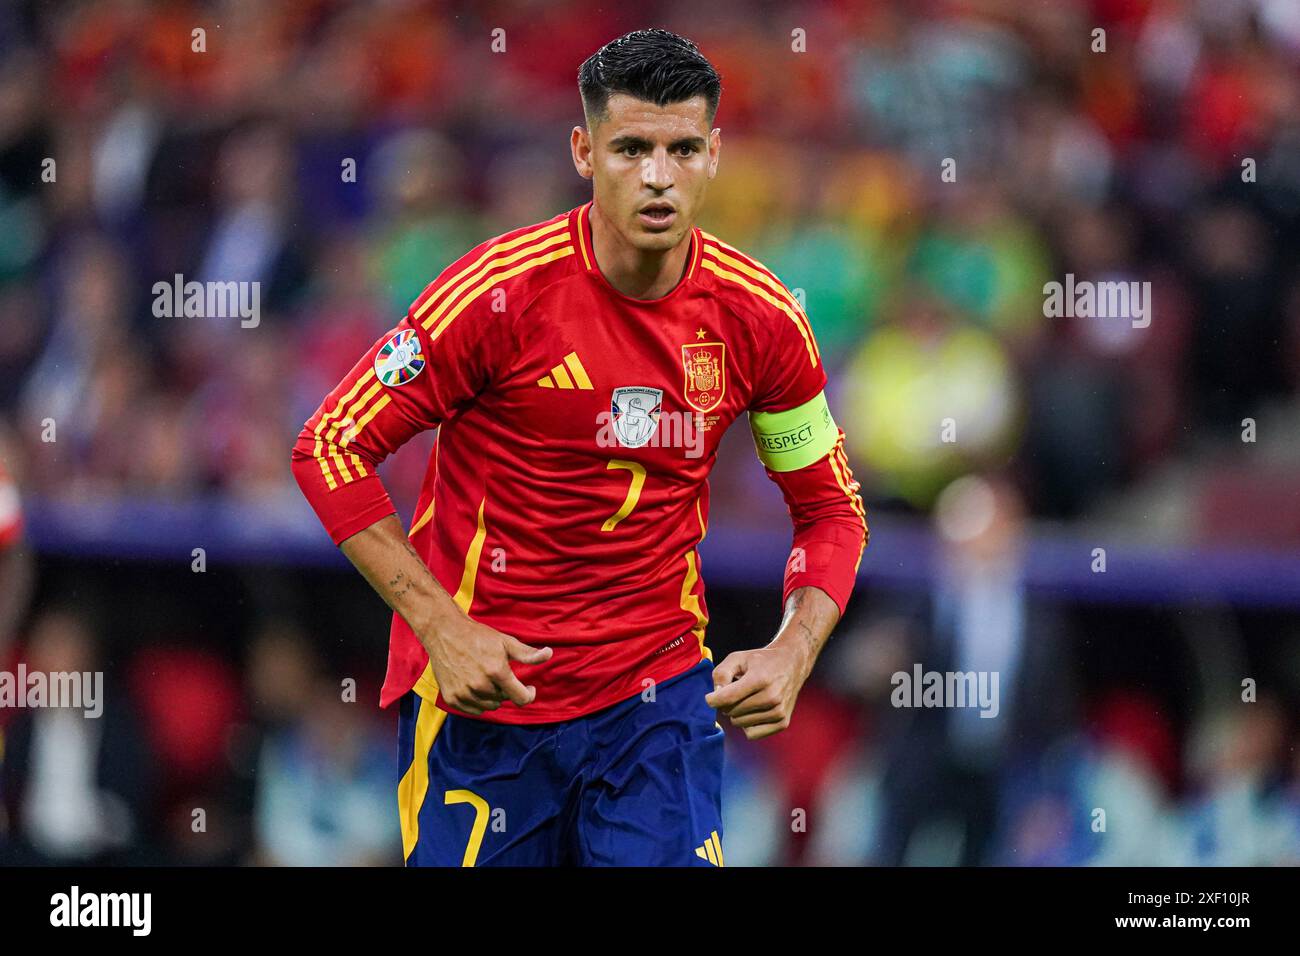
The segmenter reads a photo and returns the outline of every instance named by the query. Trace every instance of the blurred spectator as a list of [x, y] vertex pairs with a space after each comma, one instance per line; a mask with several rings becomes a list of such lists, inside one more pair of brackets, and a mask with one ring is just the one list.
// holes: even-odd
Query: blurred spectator
[[393, 807], [395, 788], [390, 736], [382, 732], [369, 705], [344, 694], [341, 683], [323, 677], [322, 664], [306, 633], [286, 621], [268, 620], [258, 632], [249, 657], [247, 683], [258, 735], [253, 782], [254, 861], [272, 865], [376, 865], [400, 860], [400, 836]]
[[[943, 491], [934, 514], [943, 549], [936, 593], [911, 630], [920, 637], [900, 671], [910, 678], [918, 664], [922, 673], [979, 675], [993, 693], [976, 701], [939, 700], [934, 707], [897, 706], [885, 725], [884, 835], [878, 854], [883, 863], [922, 862], [975, 865], [987, 862], [998, 815], [998, 784], [1009, 760], [1041, 751], [1056, 733], [1070, 726], [1068, 673], [1065, 663], [1067, 631], [1054, 608], [1029, 598], [1021, 581], [1023, 505], [1013, 487], [1006, 483], [968, 475]], [[955, 835], [944, 843], [960, 849], [957, 858], [926, 858], [926, 837], [938, 827]]]
[[293, 722], [267, 735], [258, 764], [256, 822], [258, 862], [274, 865], [381, 865], [400, 859], [401, 838], [394, 809], [393, 761], [384, 744], [390, 738], [378, 730], [366, 706], [343, 700], [337, 685], [324, 680], [309, 684], [302, 709]]
[[1016, 375], [1004, 348], [994, 336], [973, 325], [964, 325], [936, 298], [919, 290], [899, 307], [899, 319], [873, 334], [847, 369], [848, 415], [856, 423], [852, 453], [867, 466], [868, 476], [877, 493], [891, 493], [918, 508], [928, 508], [945, 484], [970, 467], [1000, 463], [1014, 435], [1020, 411]]
[[1282, 759], [1286, 746], [1286, 720], [1273, 700], [1264, 699], [1202, 721], [1191, 738], [1192, 785], [1197, 795], [1180, 811], [1174, 824], [1175, 842], [1169, 862], [1177, 865], [1254, 866], [1280, 864], [1297, 853], [1295, 820], [1285, 804], [1283, 787], [1285, 765]]
[[[94, 865], [132, 861], [140, 841], [152, 783], [149, 758], [134, 705], [118, 685], [104, 679], [96, 718], [89, 711], [66, 706], [23, 709], [6, 733], [2, 780], [11, 843], [3, 850], [9, 862], [77, 863]], [[97, 637], [88, 618], [76, 610], [53, 610], [43, 613], [35, 622], [24, 659], [28, 672], [81, 674], [101, 672], [104, 665]]]

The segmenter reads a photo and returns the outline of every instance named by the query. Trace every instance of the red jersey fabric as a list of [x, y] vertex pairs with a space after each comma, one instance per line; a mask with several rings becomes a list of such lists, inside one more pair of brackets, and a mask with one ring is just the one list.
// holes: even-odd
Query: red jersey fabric
[[[439, 429], [411, 526], [410, 540], [439, 582], [470, 617], [534, 646], [551, 646], [553, 657], [541, 665], [512, 665], [521, 682], [537, 686], [536, 699], [523, 709], [509, 702], [477, 719], [519, 725], [567, 720], [601, 709], [688, 669], [710, 653], [703, 642], [708, 616], [696, 547], [708, 530], [708, 474], [723, 432], [745, 411], [783, 411], [811, 401], [827, 382], [807, 318], [790, 292], [757, 262], [695, 228], [683, 277], [671, 292], [656, 300], [636, 300], [613, 289], [593, 261], [589, 202], [555, 218], [488, 240], [451, 265], [418, 296], [400, 325], [377, 341], [305, 424], [291, 455], [294, 476], [336, 544], [395, 511], [375, 469], [385, 457], [422, 429]], [[842, 430], [833, 451], [803, 469], [767, 475], [779, 484], [792, 514], [796, 560], [787, 563], [783, 594], [803, 585], [818, 585], [844, 610], [868, 535], [862, 503], [844, 456]], [[382, 707], [412, 689], [454, 714], [440, 695], [426, 652], [402, 617], [394, 614]]]

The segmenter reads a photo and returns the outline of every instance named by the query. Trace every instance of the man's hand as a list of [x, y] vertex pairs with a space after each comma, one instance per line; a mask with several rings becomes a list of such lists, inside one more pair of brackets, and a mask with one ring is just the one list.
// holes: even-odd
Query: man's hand
[[390, 515], [343, 541], [340, 548], [390, 606], [406, 620], [428, 653], [444, 702], [470, 716], [497, 709], [506, 699], [524, 707], [535, 699], [535, 687], [522, 685], [511, 669], [511, 661], [533, 664], [551, 659], [551, 648], [535, 648], [468, 617], [437, 581], [411, 545], [396, 516]]
[[733, 725], [744, 729], [747, 739], [754, 740], [773, 735], [789, 726], [798, 694], [811, 671], [817, 656], [839, 618], [839, 611], [833, 600], [821, 589], [809, 586], [794, 590], [788, 600], [782, 625], [773, 641], [764, 648], [734, 652], [726, 657], [713, 671], [715, 690], [705, 697], [706, 703], [729, 717]]
[[461, 620], [440, 628], [428, 635], [417, 633], [430, 656], [434, 674], [443, 698], [447, 704], [467, 714], [476, 715], [496, 709], [507, 699], [521, 707], [531, 703], [536, 694], [535, 686], [524, 686], [511, 670], [510, 661], [534, 664], [550, 659], [553, 649], [531, 647], [512, 637], [462, 615]]
[[713, 671], [715, 690], [706, 697], [706, 702], [729, 717], [733, 725], [744, 729], [747, 738], [753, 740], [774, 734], [788, 727], [797, 696], [808, 674], [805, 664], [792, 649], [774, 644], [760, 649], [733, 652]]

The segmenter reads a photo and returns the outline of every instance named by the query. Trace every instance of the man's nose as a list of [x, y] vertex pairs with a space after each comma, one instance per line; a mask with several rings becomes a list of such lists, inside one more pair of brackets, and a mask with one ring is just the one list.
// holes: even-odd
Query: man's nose
[[658, 191], [666, 190], [673, 185], [671, 170], [668, 154], [666, 148], [658, 148], [646, 157], [642, 165], [642, 176], [644, 185]]

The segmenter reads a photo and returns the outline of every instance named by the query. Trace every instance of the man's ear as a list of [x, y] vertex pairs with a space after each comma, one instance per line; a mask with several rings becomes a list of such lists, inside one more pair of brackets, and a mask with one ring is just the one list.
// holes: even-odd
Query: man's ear
[[708, 175], [709, 179], [715, 178], [720, 157], [721, 142], [720, 135], [720, 128], [713, 128], [710, 133], [708, 144], [709, 160]]
[[574, 164], [577, 171], [584, 179], [591, 179], [595, 173], [591, 160], [591, 138], [589, 132], [581, 126], [574, 126], [571, 135], [571, 151]]

